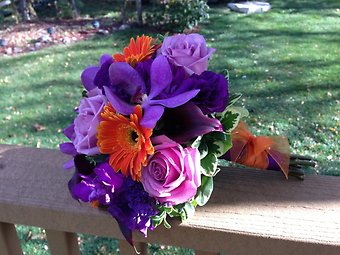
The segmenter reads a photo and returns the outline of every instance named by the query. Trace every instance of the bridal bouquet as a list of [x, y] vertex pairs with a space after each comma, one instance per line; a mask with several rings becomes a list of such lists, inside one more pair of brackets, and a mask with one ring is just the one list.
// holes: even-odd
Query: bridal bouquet
[[245, 123], [239, 120], [249, 113], [243, 108], [233, 105], [241, 95], [228, 95], [228, 80], [222, 75], [208, 70], [208, 61], [216, 50], [207, 46], [204, 37], [198, 34], [179, 34], [158, 40], [145, 35], [130, 40], [130, 44], [123, 49], [123, 54], [101, 55], [98, 65], [86, 68], [81, 75], [81, 80], [85, 88], [73, 123], [63, 131], [70, 141], [60, 145], [61, 151], [74, 157], [65, 164], [65, 168], [76, 168], [68, 186], [71, 194], [74, 199], [89, 203], [94, 207], [105, 210], [116, 219], [125, 238], [132, 244], [132, 231], [138, 230], [146, 236], [148, 230], [152, 230], [161, 224], [170, 227], [167, 221], [167, 217], [179, 217], [182, 221], [193, 214], [197, 206], [202, 206], [207, 203], [213, 190], [213, 178], [219, 171], [218, 162], [222, 159], [261, 169], [280, 169], [287, 177], [289, 160], [289, 146], [286, 139], [281, 137], [255, 137], [249, 131]]

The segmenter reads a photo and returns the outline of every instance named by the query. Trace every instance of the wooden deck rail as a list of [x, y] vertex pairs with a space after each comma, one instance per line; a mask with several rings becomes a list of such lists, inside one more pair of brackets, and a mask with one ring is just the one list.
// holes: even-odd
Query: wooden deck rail
[[[161, 227], [150, 233], [147, 239], [137, 233], [133, 237], [139, 244], [139, 250], [147, 254], [146, 242], [186, 247], [195, 249], [197, 254], [218, 254], [222, 252], [233, 255], [244, 254], [268, 254], [273, 255], [315, 254], [340, 255], [340, 178], [327, 176], [307, 176], [303, 182], [292, 178], [286, 181], [279, 172], [223, 168], [215, 179], [215, 188], [211, 200], [206, 206], [197, 209], [196, 214], [185, 223], [172, 222], [173, 227], [170, 231]], [[123, 239], [115, 220], [110, 215], [73, 200], [67, 191], [67, 182], [72, 173], [62, 169], [62, 165], [68, 158], [56, 150], [27, 148], [0, 144], [0, 255], [17, 255], [22, 253], [13, 223], [36, 226], [45, 228], [51, 255], [67, 255], [80, 254], [75, 233], [84, 233]], [[120, 246], [122, 254], [134, 254], [131, 249], [123, 240]]]

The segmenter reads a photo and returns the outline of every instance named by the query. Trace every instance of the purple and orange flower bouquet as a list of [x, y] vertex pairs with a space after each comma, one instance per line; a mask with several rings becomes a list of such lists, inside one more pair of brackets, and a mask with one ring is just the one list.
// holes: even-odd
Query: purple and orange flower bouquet
[[138, 230], [146, 236], [148, 229], [152, 230], [161, 224], [170, 227], [167, 221], [167, 217], [179, 217], [182, 221], [194, 213], [196, 206], [202, 206], [207, 203], [213, 190], [213, 177], [219, 172], [218, 163], [221, 158], [257, 168], [282, 170], [287, 177], [289, 160], [289, 146], [285, 138], [256, 137], [251, 134], [245, 124], [239, 121], [242, 116], [247, 115], [247, 110], [233, 105], [240, 95], [228, 96], [228, 81], [224, 76], [208, 70], [208, 62], [215, 50], [206, 46], [204, 36], [197, 34], [166, 36], [162, 43], [145, 35], [130, 40], [130, 44], [124, 48], [123, 54], [102, 55], [97, 66], [91, 66], [85, 69], [80, 77], [85, 89], [73, 123], [63, 131], [70, 141], [60, 145], [61, 151], [74, 157], [63, 166], [76, 169], [67, 186], [73, 198], [107, 211], [116, 219], [125, 238], [132, 244], [132, 231]]

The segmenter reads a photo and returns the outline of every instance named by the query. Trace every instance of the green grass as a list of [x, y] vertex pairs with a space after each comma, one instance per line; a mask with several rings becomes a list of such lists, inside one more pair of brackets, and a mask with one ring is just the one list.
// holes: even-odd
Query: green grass
[[[240, 92], [244, 95], [241, 102], [250, 112], [250, 117], [246, 120], [256, 134], [268, 135], [273, 134], [286, 135], [289, 139], [293, 152], [312, 156], [317, 160], [319, 165], [317, 169], [321, 174], [340, 175], [339, 144], [339, 102], [340, 94], [339, 71], [340, 15], [338, 1], [270, 1], [273, 7], [270, 12], [260, 15], [244, 15], [230, 12], [224, 5], [214, 6], [211, 10], [211, 19], [201, 24], [201, 33], [205, 35], [209, 46], [218, 49], [211, 61], [209, 69], [226, 74], [229, 70], [230, 92]], [[60, 142], [67, 141], [60, 131], [74, 119], [73, 109], [78, 105], [82, 89], [79, 77], [82, 70], [88, 65], [96, 64], [101, 53], [114, 53], [120, 51], [131, 36], [149, 32], [141, 29], [134, 29], [124, 32], [115, 32], [112, 36], [95, 38], [91, 40], [67, 46], [53, 47], [36, 52], [13, 57], [0, 57], [0, 70], [0, 143], [19, 144], [36, 147], [57, 148]], [[45, 237], [40, 229], [19, 226], [19, 234], [26, 254], [47, 254]], [[83, 254], [116, 254], [116, 244], [107, 239], [81, 235]], [[156, 246], [150, 246], [153, 254], [191, 254], [186, 250], [161, 248]], [[45, 131], [35, 131], [34, 124], [45, 126]], [[31, 238], [27, 238], [29, 231], [33, 233]]]

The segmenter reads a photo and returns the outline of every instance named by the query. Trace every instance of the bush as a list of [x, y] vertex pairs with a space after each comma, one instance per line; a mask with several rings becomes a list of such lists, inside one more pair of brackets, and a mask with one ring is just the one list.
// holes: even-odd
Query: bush
[[192, 29], [193, 27], [197, 26], [198, 22], [209, 17], [207, 12], [209, 8], [206, 1], [198, 0], [161, 0], [154, 3], [152, 10], [146, 14], [146, 20], [149, 25], [162, 29], [164, 31], [182, 32], [186, 28]]

